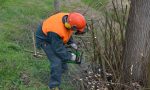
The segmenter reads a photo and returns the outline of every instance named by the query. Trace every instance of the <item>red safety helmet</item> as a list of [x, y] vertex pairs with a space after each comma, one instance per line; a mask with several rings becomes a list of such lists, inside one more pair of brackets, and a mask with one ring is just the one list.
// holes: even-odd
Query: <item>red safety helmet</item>
[[83, 15], [79, 13], [73, 12], [74, 13], [70, 13], [68, 16], [68, 22], [71, 26], [72, 27], [76, 27], [79, 32], [83, 32], [85, 27], [86, 27], [86, 21]]

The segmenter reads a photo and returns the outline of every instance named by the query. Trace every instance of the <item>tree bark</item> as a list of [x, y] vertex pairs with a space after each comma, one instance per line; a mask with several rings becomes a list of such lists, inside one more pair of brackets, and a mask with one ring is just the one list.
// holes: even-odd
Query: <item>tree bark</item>
[[54, 6], [55, 12], [59, 12], [60, 10], [60, 1], [58, 0], [54, 0]]
[[140, 85], [145, 87], [147, 83], [148, 77], [148, 67], [150, 52], [150, 0], [131, 0], [131, 4], [130, 9], [129, 16], [127, 24], [126, 33], [126, 41], [124, 50], [123, 65], [123, 78], [124, 83], [128, 84], [129, 85], [137, 83]]

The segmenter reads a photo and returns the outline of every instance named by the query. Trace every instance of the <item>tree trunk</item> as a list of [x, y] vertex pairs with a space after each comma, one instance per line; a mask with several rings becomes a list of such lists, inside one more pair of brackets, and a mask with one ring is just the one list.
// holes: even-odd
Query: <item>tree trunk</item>
[[60, 1], [58, 0], [54, 0], [54, 6], [55, 12], [59, 12], [60, 10]]
[[123, 77], [124, 83], [128, 84], [129, 85], [136, 85], [138, 84], [145, 87], [147, 83], [148, 79], [147, 74], [148, 76], [148, 67], [150, 52], [150, 0], [131, 0], [131, 6], [128, 20], [127, 24], [126, 33], [126, 42], [124, 50], [124, 56], [123, 61], [124, 59], [123, 66]]

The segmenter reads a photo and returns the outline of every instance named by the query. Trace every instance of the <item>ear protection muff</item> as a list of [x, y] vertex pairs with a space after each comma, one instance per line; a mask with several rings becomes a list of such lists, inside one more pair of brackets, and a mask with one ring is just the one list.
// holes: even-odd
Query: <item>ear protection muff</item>
[[64, 26], [65, 24], [65, 28], [70, 29], [71, 29], [71, 25], [67, 22], [65, 22]]
[[65, 28], [70, 29], [72, 28], [70, 24], [69, 24], [67, 20], [68, 16], [69, 15], [65, 15], [63, 18], [63, 20], [62, 20], [64, 24]]
[[69, 15], [65, 15], [62, 19], [63, 24], [64, 22], [65, 29], [66, 27], [69, 31], [71, 29], [75, 31], [79, 31], [78, 30], [76, 26], [71, 26], [68, 22], [67, 20], [68, 16]]

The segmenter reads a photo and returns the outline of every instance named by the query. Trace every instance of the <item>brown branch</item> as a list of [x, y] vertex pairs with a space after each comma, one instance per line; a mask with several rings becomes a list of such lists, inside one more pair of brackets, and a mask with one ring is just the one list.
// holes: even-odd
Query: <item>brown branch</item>
[[[29, 51], [31, 50], [24, 49], [25, 52], [29, 52], [34, 54], [35, 56], [34, 51]], [[37, 55], [42, 55], [47, 56], [43, 53], [37, 52], [36, 56]]]

